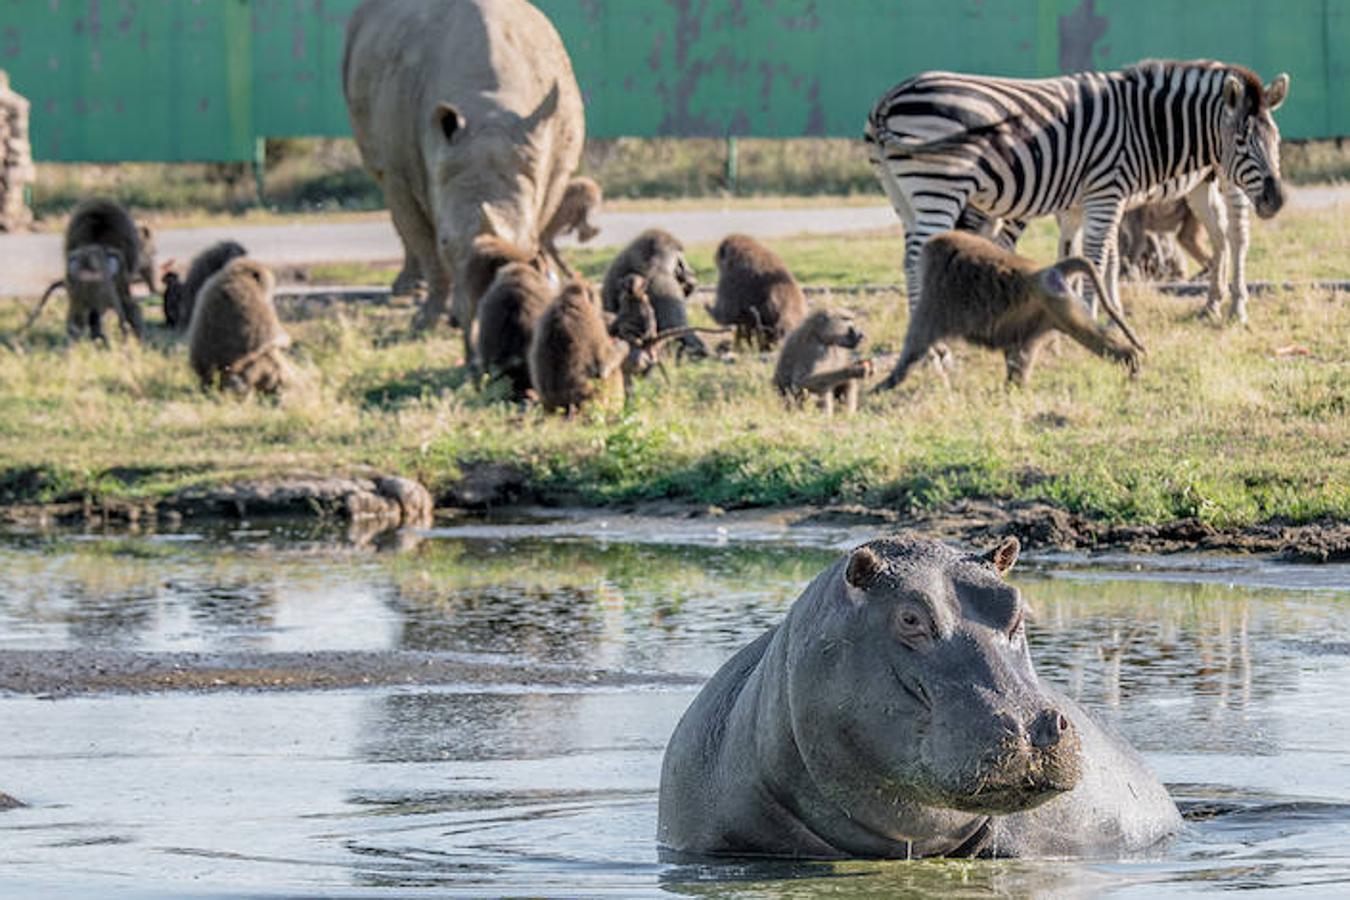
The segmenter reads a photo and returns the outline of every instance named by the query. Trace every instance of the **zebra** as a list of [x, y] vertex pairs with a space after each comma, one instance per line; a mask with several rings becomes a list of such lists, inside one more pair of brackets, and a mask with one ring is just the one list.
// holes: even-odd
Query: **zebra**
[[[1228, 287], [1230, 296], [1229, 320], [1245, 325], [1248, 319], [1246, 308], [1248, 296], [1245, 273], [1245, 266], [1250, 236], [1249, 216], [1251, 204], [1243, 190], [1231, 184], [1225, 184], [1214, 167], [1183, 175], [1128, 198], [1123, 206], [1124, 213], [1151, 204], [1183, 200], [1204, 226], [1212, 249], [1212, 256], [1205, 273], [1209, 281], [1206, 303], [1200, 314], [1213, 320], [1220, 319], [1225, 271], [1230, 264]], [[1060, 234], [1059, 251], [1061, 258], [1081, 253], [1083, 214], [1080, 207], [1055, 213]], [[1092, 315], [1096, 315], [1095, 296], [1089, 304]]]
[[[1103, 273], [1107, 302], [1117, 309], [1118, 266], [1117, 231], [1126, 199], [1173, 179], [1211, 169], [1250, 198], [1262, 219], [1275, 215], [1284, 203], [1279, 164], [1279, 132], [1271, 114], [1286, 98], [1290, 78], [1282, 73], [1266, 87], [1250, 69], [1217, 61], [1147, 61], [1115, 72], [1091, 72], [1034, 81], [927, 71], [903, 82], [884, 94], [869, 115], [864, 132], [869, 158], [890, 201], [906, 227], [904, 266], [911, 311], [918, 302], [920, 249], [930, 236], [957, 227], [981, 230], [1002, 221], [998, 243], [1011, 247], [1030, 218], [1076, 207], [1083, 209], [1086, 254]], [[894, 387], [894, 371], [879, 387]]]

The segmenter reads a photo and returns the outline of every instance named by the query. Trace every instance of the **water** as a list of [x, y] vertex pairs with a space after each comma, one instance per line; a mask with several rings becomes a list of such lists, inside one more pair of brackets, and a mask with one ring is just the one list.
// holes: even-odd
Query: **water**
[[[1140, 748], [1191, 817], [1187, 832], [1157, 859], [1114, 862], [1027, 861], [681, 866], [659, 863], [653, 842], [659, 763], [666, 739], [697, 687], [675, 675], [707, 676], [731, 653], [778, 619], [813, 574], [869, 531], [592, 518], [440, 529], [401, 554], [358, 549], [292, 528], [133, 538], [10, 536], [0, 539], [0, 663], [22, 651], [119, 651], [132, 660], [143, 654], [308, 651], [429, 652], [496, 665], [547, 662], [575, 675], [550, 684], [519, 680], [298, 691], [0, 694], [0, 787], [31, 805], [0, 814], [0, 887], [7, 896], [353, 895], [815, 897], [860, 897], [908, 891], [1137, 896], [1258, 887], [1345, 894], [1350, 882], [1350, 567], [1296, 567], [1246, 559], [1049, 556], [1021, 564], [1015, 578], [1034, 607], [1033, 652], [1043, 674], [1109, 717]], [[598, 670], [628, 672], [622, 686], [587, 686]]]

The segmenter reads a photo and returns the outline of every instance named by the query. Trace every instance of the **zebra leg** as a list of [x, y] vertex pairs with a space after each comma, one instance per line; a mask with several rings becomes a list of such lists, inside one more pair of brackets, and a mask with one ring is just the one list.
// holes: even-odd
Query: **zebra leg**
[[1205, 181], [1196, 186], [1187, 196], [1187, 204], [1204, 225], [1212, 250], [1209, 272], [1209, 288], [1205, 305], [1199, 316], [1215, 320], [1219, 318], [1227, 260], [1227, 211], [1220, 199], [1214, 181]]
[[[1116, 195], [1109, 195], [1091, 200], [1084, 204], [1084, 255], [1099, 269], [1108, 296], [1101, 299], [1119, 313], [1120, 308], [1117, 291], [1118, 279], [1118, 231], [1123, 208], [1123, 198]], [[1090, 316], [1096, 319], [1098, 299], [1092, 285], [1084, 284], [1082, 294]]]
[[1245, 260], [1249, 243], [1250, 200], [1240, 188], [1232, 185], [1227, 191], [1228, 226], [1227, 230], [1228, 248], [1231, 255], [1231, 277], [1230, 282], [1231, 302], [1228, 319], [1245, 325], [1248, 321], [1246, 309], [1248, 294], [1245, 276]]

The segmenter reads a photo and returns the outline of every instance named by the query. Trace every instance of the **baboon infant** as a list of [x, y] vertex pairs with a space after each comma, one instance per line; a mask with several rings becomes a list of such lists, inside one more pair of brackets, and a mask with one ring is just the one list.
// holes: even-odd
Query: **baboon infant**
[[574, 280], [566, 285], [558, 296], [545, 310], [535, 325], [529, 356], [531, 381], [540, 401], [547, 411], [561, 410], [571, 415], [591, 399], [608, 392], [628, 354], [629, 347], [624, 341], [611, 340], [600, 311], [584, 283]]
[[226, 388], [239, 392], [275, 393], [292, 379], [291, 370], [281, 351], [291, 344], [290, 338], [281, 326], [272, 298], [275, 281], [271, 271], [255, 260], [241, 257], [232, 260], [204, 284], [197, 299], [188, 333], [189, 361], [204, 388]]
[[[697, 280], [685, 257], [681, 241], [662, 229], [649, 229], [638, 236], [616, 257], [607, 271], [602, 286], [603, 308], [606, 313], [618, 313], [621, 279], [630, 274], [640, 275], [647, 281], [647, 291], [657, 317], [658, 329], [663, 332], [686, 327], [688, 323], [686, 299], [697, 287]], [[681, 349], [697, 356], [708, 356], [707, 346], [696, 334], [688, 333], [680, 337]]]
[[25, 326], [25, 330], [35, 322], [50, 296], [59, 288], [65, 288], [68, 298], [68, 309], [65, 329], [69, 339], [77, 340], [87, 325], [93, 340], [106, 341], [102, 326], [103, 314], [111, 309], [123, 320], [123, 302], [118, 290], [117, 279], [123, 268], [123, 261], [119, 251], [96, 244], [87, 244], [68, 254], [66, 277], [48, 287]]
[[631, 274], [621, 279], [619, 311], [607, 328], [610, 334], [628, 345], [628, 353], [623, 362], [622, 367], [625, 400], [631, 397], [634, 377], [647, 374], [653, 367], [659, 365], [657, 339], [658, 335], [656, 314], [647, 291], [647, 281], [640, 275]]
[[789, 332], [796, 328], [806, 316], [806, 301], [798, 284], [778, 255], [749, 236], [734, 234], [725, 238], [716, 251], [716, 261], [719, 272], [716, 301], [707, 308], [713, 319], [721, 325], [734, 326], [736, 346], [742, 343], [757, 345], [761, 352], [770, 350]]
[[1184, 277], [1184, 260], [1173, 253], [1172, 237], [1200, 265], [1202, 273], [1209, 269], [1210, 258], [1199, 242], [1202, 224], [1184, 197], [1174, 200], [1146, 205], [1127, 211], [1120, 222], [1119, 245], [1122, 264], [1143, 278], [1160, 279], [1170, 277]]
[[860, 345], [865, 338], [849, 313], [837, 310], [820, 310], [811, 314], [787, 336], [781, 348], [773, 377], [774, 385], [791, 406], [800, 406], [809, 395], [815, 395], [819, 406], [829, 415], [833, 415], [835, 399], [842, 401], [850, 414], [856, 412], [860, 381], [872, 373], [871, 361], [853, 361], [848, 351]]
[[512, 399], [525, 399], [531, 387], [528, 357], [535, 324], [548, 305], [553, 289], [544, 276], [532, 264], [513, 262], [501, 267], [480, 302], [478, 313], [477, 356], [486, 373], [509, 381]]
[[568, 183], [558, 208], [543, 229], [540, 236], [540, 247], [558, 269], [570, 278], [575, 274], [562, 257], [556, 246], [556, 238], [575, 231], [579, 243], [587, 243], [600, 232], [589, 218], [599, 210], [602, 200], [602, 190], [594, 180], [586, 177], [573, 177]]
[[1111, 304], [1102, 304], [1130, 343], [1124, 343], [1093, 322], [1081, 300], [1069, 286], [1065, 275], [1080, 273], [1091, 279], [1099, 296], [1105, 296], [1096, 267], [1082, 257], [1069, 257], [1045, 269], [970, 232], [949, 231], [929, 239], [920, 258], [921, 302], [913, 311], [902, 351], [895, 368], [878, 389], [889, 389], [900, 383], [914, 364], [925, 357], [936, 342], [958, 337], [1004, 353], [1009, 381], [1023, 386], [1028, 382], [1042, 338], [1054, 330], [1060, 330], [1099, 356], [1127, 364], [1132, 374], [1137, 373], [1145, 347]]
[[191, 323], [197, 298], [206, 282], [232, 260], [246, 255], [245, 247], [234, 241], [221, 241], [200, 252], [193, 260], [186, 276], [181, 282], [175, 277], [172, 289], [167, 282], [164, 291], [165, 321], [172, 327], [181, 330], [187, 329]]

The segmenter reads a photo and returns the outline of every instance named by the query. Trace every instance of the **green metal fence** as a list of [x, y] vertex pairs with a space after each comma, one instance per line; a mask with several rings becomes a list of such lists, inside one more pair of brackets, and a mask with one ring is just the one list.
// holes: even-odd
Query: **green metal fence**
[[[1215, 58], [1247, 64], [1268, 79], [1281, 70], [1292, 74], [1292, 95], [1277, 117], [1286, 138], [1350, 135], [1350, 0], [649, 0], [536, 0], [564, 37], [585, 95], [589, 136], [856, 136], [870, 104], [887, 87], [915, 72], [935, 68], [1029, 77], [1124, 65], [1144, 57]], [[349, 131], [338, 77], [345, 20], [360, 0], [0, 0], [0, 67], [9, 70], [14, 87], [33, 101], [32, 133], [38, 160], [253, 160], [259, 137], [346, 135]]]

